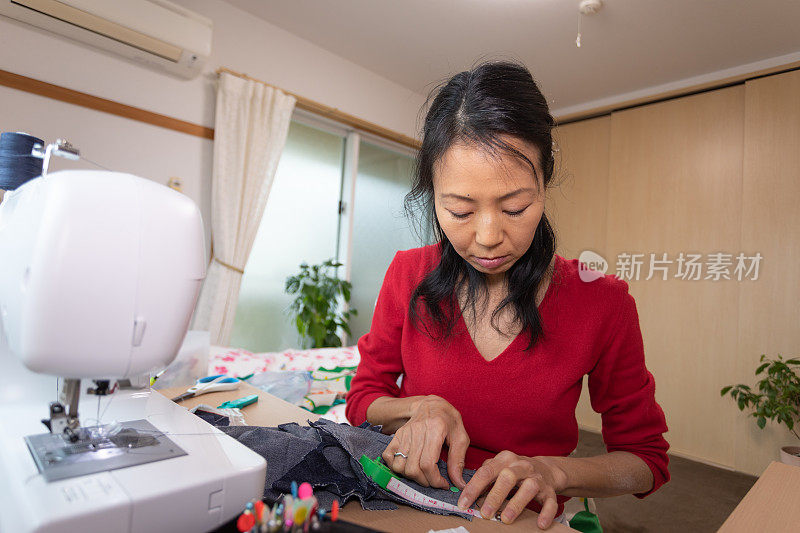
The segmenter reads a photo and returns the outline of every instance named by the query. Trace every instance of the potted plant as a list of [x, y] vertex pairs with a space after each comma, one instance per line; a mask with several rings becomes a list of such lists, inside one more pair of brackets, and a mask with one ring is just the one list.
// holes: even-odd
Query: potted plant
[[342, 346], [342, 341], [339, 335], [339, 327], [350, 336], [349, 319], [357, 314], [356, 309], [342, 310], [342, 305], [349, 302], [352, 287], [351, 283], [336, 276], [336, 270], [343, 265], [330, 259], [318, 265], [301, 264], [299, 273], [286, 279], [285, 289], [287, 293], [297, 295], [289, 307], [289, 311], [292, 316], [304, 347], [317, 348]]
[[[763, 374], [763, 378], [756, 385], [758, 392], [753, 391], [749, 386], [742, 384], [734, 386], [727, 386], [721, 389], [721, 396], [728, 394], [736, 401], [740, 410], [749, 409], [759, 428], [764, 429], [767, 419], [785, 424], [798, 440], [800, 439], [795, 427], [800, 418], [798, 415], [800, 407], [800, 378], [796, 371], [800, 364], [800, 359], [795, 358], [784, 361], [779, 354], [774, 361], [761, 354], [760, 363], [755, 372], [757, 376]], [[800, 446], [784, 446], [781, 450], [781, 461], [785, 463], [800, 466]]]

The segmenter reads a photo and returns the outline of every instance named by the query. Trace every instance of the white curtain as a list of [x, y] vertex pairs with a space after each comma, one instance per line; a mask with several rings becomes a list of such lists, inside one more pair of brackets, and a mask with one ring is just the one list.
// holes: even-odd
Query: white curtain
[[222, 73], [219, 80], [216, 108], [212, 181], [212, 258], [194, 316], [193, 329], [209, 330], [211, 344], [226, 345], [229, 341], [238, 301], [242, 276], [260, 223], [281, 154], [286, 141], [295, 98], [265, 84]]

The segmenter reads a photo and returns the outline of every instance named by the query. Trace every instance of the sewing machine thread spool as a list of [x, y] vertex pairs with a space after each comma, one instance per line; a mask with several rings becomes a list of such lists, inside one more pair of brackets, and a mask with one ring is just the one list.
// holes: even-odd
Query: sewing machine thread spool
[[14, 190], [26, 182], [42, 174], [43, 164], [42, 159], [32, 155], [32, 149], [37, 144], [43, 145], [44, 141], [38, 138], [23, 132], [3, 132], [0, 136], [0, 190]]

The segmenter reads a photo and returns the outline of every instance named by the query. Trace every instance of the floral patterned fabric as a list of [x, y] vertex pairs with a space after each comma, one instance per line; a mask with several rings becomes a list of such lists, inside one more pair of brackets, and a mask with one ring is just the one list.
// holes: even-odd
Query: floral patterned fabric
[[[268, 371], [314, 371], [320, 368], [354, 367], [358, 365], [360, 359], [356, 345], [339, 348], [326, 348], [303, 350], [288, 350], [281, 352], [252, 353], [246, 350], [233, 348], [212, 346], [208, 364], [208, 375], [226, 374], [236, 377], [243, 377], [251, 374]], [[330, 409], [323, 417], [341, 423], [347, 423], [344, 413], [344, 403]]]
[[242, 377], [254, 373], [269, 371], [286, 371], [290, 370], [313, 371], [321, 367], [326, 368], [346, 367], [357, 366], [360, 360], [356, 346], [350, 346], [339, 348], [326, 348], [303, 350], [287, 350], [283, 352], [276, 352], [254, 353], [241, 349], [212, 347], [208, 365], [208, 375], [221, 374], [227, 374], [236, 377]]

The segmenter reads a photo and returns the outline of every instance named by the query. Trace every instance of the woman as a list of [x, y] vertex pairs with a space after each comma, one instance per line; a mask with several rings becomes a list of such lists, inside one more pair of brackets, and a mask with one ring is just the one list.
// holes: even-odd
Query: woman
[[[493, 61], [457, 75], [439, 89], [426, 116], [415, 184], [406, 201], [426, 208], [438, 244], [398, 253], [389, 267], [377, 302], [370, 332], [358, 341], [361, 361], [347, 400], [347, 417], [354, 425], [366, 421], [395, 436], [382, 456], [391, 470], [427, 486], [449, 487], [435, 465], [440, 457], [447, 460], [450, 480], [463, 491], [458, 504], [465, 509], [488, 491], [479, 511], [485, 516], [499, 516], [510, 524], [527, 505], [540, 512], [539, 527], [548, 527], [553, 520], [563, 521], [563, 503], [571, 496], [599, 497], [632, 494], [644, 498], [669, 479], [665, 417], [654, 397], [654, 379], [646, 368], [636, 306], [625, 282], [608, 275], [590, 282], [580, 281], [577, 262], [555, 255], [555, 235], [545, 214], [545, 192], [552, 180], [554, 168], [551, 133], [554, 123], [544, 98], [525, 66]], [[591, 458], [569, 458], [579, 439], [575, 409], [586, 374], [593, 408], [602, 414], [603, 435], [609, 453]], [[461, 477], [464, 467], [478, 470], [466, 485]]]

